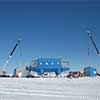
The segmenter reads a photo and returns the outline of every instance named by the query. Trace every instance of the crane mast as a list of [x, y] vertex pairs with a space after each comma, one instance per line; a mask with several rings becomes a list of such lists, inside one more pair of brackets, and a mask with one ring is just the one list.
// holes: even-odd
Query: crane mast
[[88, 32], [88, 35], [92, 43], [95, 48], [96, 51], [99, 56], [100, 56], [100, 53], [94, 41], [90, 32]]
[[5, 71], [8, 64], [13, 54], [20, 42], [20, 41], [19, 39], [13, 49], [9, 55], [2, 68], [1, 71], [2, 74], [5, 74]]

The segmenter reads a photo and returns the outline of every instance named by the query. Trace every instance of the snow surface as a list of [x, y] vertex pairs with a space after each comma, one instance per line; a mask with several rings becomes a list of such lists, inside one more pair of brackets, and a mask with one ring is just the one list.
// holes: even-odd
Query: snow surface
[[82, 78], [75, 79], [61, 78], [0, 78], [0, 100], [100, 100], [100, 77], [92, 77], [94, 78], [87, 77], [89, 78], [86, 77]]

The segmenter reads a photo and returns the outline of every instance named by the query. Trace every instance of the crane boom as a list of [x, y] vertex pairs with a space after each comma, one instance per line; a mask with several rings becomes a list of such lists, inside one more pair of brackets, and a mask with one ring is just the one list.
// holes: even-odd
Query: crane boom
[[15, 50], [20, 42], [20, 40], [18, 40], [18, 41], [9, 55], [3, 66], [1, 70], [1, 72], [5, 72], [5, 70], [13, 54]]
[[94, 41], [90, 32], [88, 32], [88, 35], [92, 43], [95, 48], [96, 51], [99, 56], [100, 56], [100, 53]]

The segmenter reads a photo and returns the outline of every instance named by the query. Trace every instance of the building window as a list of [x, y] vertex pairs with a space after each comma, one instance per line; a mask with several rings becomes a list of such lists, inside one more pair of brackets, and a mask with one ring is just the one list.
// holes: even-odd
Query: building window
[[54, 62], [52, 62], [51, 65], [54, 65]]
[[42, 62], [40, 62], [40, 65], [42, 65]]
[[48, 65], [48, 62], [46, 62], [46, 65]]
[[58, 65], [61, 63], [57, 62], [57, 66]]

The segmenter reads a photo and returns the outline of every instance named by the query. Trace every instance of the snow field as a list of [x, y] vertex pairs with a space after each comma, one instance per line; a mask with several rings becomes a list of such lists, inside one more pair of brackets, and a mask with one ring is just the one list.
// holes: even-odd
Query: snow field
[[0, 100], [100, 100], [100, 77], [89, 78], [85, 77], [83, 78], [74, 79], [62, 78], [0, 78]]

